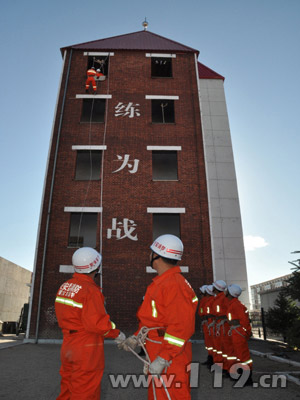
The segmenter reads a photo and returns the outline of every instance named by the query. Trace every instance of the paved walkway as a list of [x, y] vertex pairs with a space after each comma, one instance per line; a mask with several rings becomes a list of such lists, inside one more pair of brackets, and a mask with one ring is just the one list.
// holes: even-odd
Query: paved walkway
[[[59, 374], [60, 361], [59, 356], [60, 346], [48, 344], [23, 344], [22, 337], [7, 336], [0, 338], [0, 399], [13, 400], [17, 399], [28, 400], [55, 400], [59, 392], [60, 379]], [[273, 385], [277, 374], [285, 372], [300, 377], [300, 368], [253, 355], [254, 365], [254, 372], [253, 377], [257, 387], [233, 388], [235, 383], [216, 373], [209, 372], [207, 368], [198, 363], [205, 359], [205, 351], [202, 343], [193, 344], [192, 384], [196, 386], [192, 391], [192, 400], [220, 400], [240, 400], [242, 395], [244, 400], [256, 399], [282, 400], [283, 396], [291, 400], [300, 399], [300, 386], [288, 381], [286, 387], [271, 388], [262, 386], [269, 385], [273, 378]], [[118, 350], [114, 343], [105, 343], [106, 367], [102, 383], [102, 393], [101, 400], [125, 399], [134, 400], [147, 400], [147, 388], [133, 388], [133, 376], [142, 374], [142, 367], [140, 361], [131, 354]], [[111, 375], [115, 376], [122, 373], [125, 377], [130, 375], [130, 383], [127, 388], [113, 387], [113, 379]], [[250, 348], [256, 348], [260, 347], [268, 351], [273, 344], [261, 341], [250, 340]], [[277, 380], [277, 386], [282, 385], [282, 377]], [[11, 344], [22, 344], [15, 346]]]

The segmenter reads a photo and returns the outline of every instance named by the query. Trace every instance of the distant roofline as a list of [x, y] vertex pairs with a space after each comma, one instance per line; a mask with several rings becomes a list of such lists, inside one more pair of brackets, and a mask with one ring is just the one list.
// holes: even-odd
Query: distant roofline
[[275, 278], [265, 281], [262, 282], [257, 284], [251, 285], [250, 288], [255, 287], [262, 285], [264, 285], [268, 283], [271, 283], [278, 280], [285, 280], [292, 276], [292, 272], [291, 274], [289, 274]]
[[[161, 39], [170, 41], [171, 42], [184, 48], [180, 50], [177, 51], [197, 53], [197, 57], [198, 56], [200, 52], [196, 49], [190, 47], [173, 40], [162, 36], [152, 32], [148, 31], [140, 30], [142, 31], [138, 31], [134, 32], [110, 37], [91, 41], [85, 42], [79, 44], [75, 44], [67, 46], [65, 46], [60, 49], [63, 56], [63, 54], [64, 50], [71, 49], [79, 50], [83, 50], [82, 46], [86, 46], [85, 51], [89, 48], [93, 49], [92, 44], [95, 43], [104, 41], [112, 39], [115, 39], [128, 36], [135, 34], [142, 33], [142, 32], [149, 33]], [[123, 48], [125, 49], [119, 49], [117, 50], [134, 51], [141, 51], [145, 50], [149, 51], [150, 49], [149, 48], [145, 49], [141, 48], [142, 49], [129, 49], [125, 47]], [[104, 47], [100, 49], [103, 50], [115, 50], [114, 47], [108, 47], [106, 48]], [[154, 50], [158, 52], [160, 51], [162, 52], [166, 50], [158, 50], [154, 48], [150, 50]]]

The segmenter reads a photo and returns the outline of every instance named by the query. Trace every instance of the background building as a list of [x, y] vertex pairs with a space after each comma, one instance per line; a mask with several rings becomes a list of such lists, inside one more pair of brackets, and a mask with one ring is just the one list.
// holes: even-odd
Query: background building
[[[61, 334], [54, 314], [54, 300], [58, 288], [72, 273], [71, 258], [75, 249], [82, 246], [93, 246], [103, 254], [103, 273], [101, 283], [107, 302], [107, 310], [116, 324], [123, 330], [133, 331], [137, 325], [135, 315], [153, 275], [149, 263], [150, 245], [155, 237], [164, 233], [172, 233], [182, 238], [185, 248], [181, 269], [197, 293], [200, 285], [221, 279], [241, 285], [244, 290], [242, 300], [248, 304], [247, 278], [238, 194], [222, 76], [198, 62], [199, 51], [145, 30], [129, 34], [71, 46], [62, 49], [64, 61], [50, 148], [40, 220], [29, 323], [27, 335], [29, 339], [59, 338]], [[98, 81], [96, 94], [91, 88], [85, 91], [86, 71], [93, 66], [100, 68], [107, 79]]]
[[266, 312], [270, 308], [274, 307], [277, 298], [280, 291], [283, 287], [287, 286], [287, 280], [293, 275], [291, 274], [284, 276], [267, 281], [254, 285], [250, 286], [251, 292], [251, 307], [253, 311], [260, 311], [262, 307]]
[[3, 322], [13, 321], [18, 322], [22, 308], [24, 304], [29, 302], [30, 287], [32, 275], [32, 272], [17, 265], [1, 257], [0, 258], [0, 277], [1, 275], [0, 284], [0, 320]]

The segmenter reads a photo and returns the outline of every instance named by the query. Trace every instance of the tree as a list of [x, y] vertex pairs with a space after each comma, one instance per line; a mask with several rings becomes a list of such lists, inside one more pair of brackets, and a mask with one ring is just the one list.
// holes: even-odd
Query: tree
[[294, 324], [300, 316], [300, 310], [290, 298], [285, 295], [284, 290], [281, 290], [275, 302], [275, 307], [269, 309], [266, 315], [266, 325], [270, 330], [283, 336], [284, 341], [286, 341], [288, 331]]
[[287, 285], [284, 289], [283, 288], [285, 295], [289, 296], [294, 300], [300, 301], [300, 260], [296, 260], [294, 261], [290, 261], [289, 263], [293, 265], [294, 265], [294, 272], [293, 272], [291, 277], [287, 280], [286, 279]]
[[294, 321], [292, 326], [290, 328], [287, 333], [287, 340], [288, 344], [292, 346], [295, 350], [296, 349], [300, 350], [300, 335], [299, 337], [300, 329], [300, 316], [298, 319]]

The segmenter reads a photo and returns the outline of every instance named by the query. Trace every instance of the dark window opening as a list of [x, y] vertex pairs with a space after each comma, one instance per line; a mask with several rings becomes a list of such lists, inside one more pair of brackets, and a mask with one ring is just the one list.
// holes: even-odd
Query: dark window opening
[[78, 151], [77, 150], [76, 167], [75, 180], [98, 180], [100, 179], [102, 152], [97, 150], [98, 151], [92, 150], [82, 150]]
[[174, 100], [152, 100], [152, 122], [155, 123], [174, 123], [175, 121], [174, 104]]
[[180, 214], [153, 214], [153, 240], [154, 240], [159, 236], [165, 234], [172, 234], [180, 238]]
[[83, 99], [82, 107], [81, 122], [104, 122], [106, 100], [104, 99]]
[[100, 72], [106, 76], [108, 76], [108, 70], [109, 60], [109, 56], [88, 56], [88, 65], [87, 69], [89, 69], [93, 67], [97, 70], [98, 69], [100, 69]]
[[177, 157], [177, 151], [152, 151], [152, 180], [178, 180], [178, 171], [177, 164], [178, 166]]
[[167, 58], [157, 57], [159, 58], [152, 57], [151, 60], [151, 76], [154, 77], [172, 77], [172, 58]]
[[71, 213], [70, 222], [70, 229], [68, 245], [70, 247], [84, 247], [86, 246], [94, 248], [96, 247], [97, 227], [97, 213], [82, 213]]

